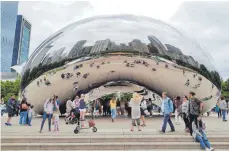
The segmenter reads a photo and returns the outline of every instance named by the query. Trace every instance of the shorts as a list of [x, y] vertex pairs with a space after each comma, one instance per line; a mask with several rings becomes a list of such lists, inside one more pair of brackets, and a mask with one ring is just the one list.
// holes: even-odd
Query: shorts
[[146, 115], [143, 109], [141, 108], [140, 107], [141, 115], [141, 116], [145, 116]]
[[8, 112], [8, 117], [13, 117], [14, 116], [13, 112]]
[[86, 109], [79, 109], [81, 113], [82, 112], [86, 112]]

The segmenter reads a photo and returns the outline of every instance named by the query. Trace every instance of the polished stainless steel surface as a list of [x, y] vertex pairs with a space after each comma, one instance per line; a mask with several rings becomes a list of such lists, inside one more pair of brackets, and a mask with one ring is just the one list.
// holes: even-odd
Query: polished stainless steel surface
[[[153, 91], [160, 95], [162, 91], [167, 91], [170, 97], [174, 97], [178, 95], [187, 95], [189, 91], [195, 91], [197, 97], [205, 101], [205, 111], [210, 110], [214, 105], [220, 93], [220, 77], [213, 64], [210, 55], [205, 51], [201, 45], [169, 25], [157, 20], [151, 18], [128, 15], [120, 15], [118, 16], [107, 16], [91, 18], [76, 22], [58, 31], [41, 43], [30, 57], [23, 70], [22, 83], [22, 88], [25, 95], [35, 106], [37, 112], [42, 112], [44, 101], [53, 94], [57, 94], [63, 103], [69, 96], [73, 96], [77, 93], [87, 93], [94, 89], [102, 86], [108, 82], [122, 80], [134, 82], [136, 84], [145, 87], [149, 92]], [[45, 84], [44, 79], [47, 79]]]

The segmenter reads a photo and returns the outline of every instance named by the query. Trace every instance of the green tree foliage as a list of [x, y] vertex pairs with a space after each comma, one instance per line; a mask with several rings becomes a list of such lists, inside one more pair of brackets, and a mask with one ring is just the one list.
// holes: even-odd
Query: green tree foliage
[[8, 101], [9, 98], [13, 95], [15, 95], [16, 98], [18, 98], [18, 96], [20, 88], [20, 79], [19, 77], [14, 81], [1, 81], [1, 96], [4, 96], [4, 100], [5, 102]]
[[229, 99], [229, 77], [226, 81], [222, 81], [222, 96], [224, 96], [228, 101]]

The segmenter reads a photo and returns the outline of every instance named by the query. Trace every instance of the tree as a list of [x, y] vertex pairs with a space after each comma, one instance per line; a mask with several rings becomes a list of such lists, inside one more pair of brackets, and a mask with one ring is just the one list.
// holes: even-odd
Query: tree
[[19, 76], [15, 81], [1, 81], [1, 95], [4, 96], [4, 100], [5, 102], [8, 101], [9, 98], [13, 95], [15, 95], [16, 98], [18, 98], [18, 96], [20, 89], [20, 81], [21, 83], [20, 78]]
[[228, 101], [229, 99], [229, 77], [226, 81], [222, 81], [222, 96], [224, 96]]

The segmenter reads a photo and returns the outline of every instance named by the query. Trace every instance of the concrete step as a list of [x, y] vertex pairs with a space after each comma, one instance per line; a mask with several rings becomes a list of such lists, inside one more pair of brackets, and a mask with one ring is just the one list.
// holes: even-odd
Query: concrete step
[[[200, 149], [200, 147], [199, 143], [193, 142], [140, 142], [136, 143], [130, 142], [126, 142], [118, 143], [115, 142], [111, 143], [54, 143], [24, 143], [2, 143], [1, 145], [1, 149], [4, 150], [143, 150], [141, 149], [148, 150], [158, 149], [165, 150], [172, 149], [176, 150], [193, 149]], [[229, 150], [229, 142], [211, 142], [211, 144], [214, 148], [219, 149], [225, 149]]]
[[[2, 136], [1, 141], [3, 143], [99, 143], [103, 142], [104, 143], [115, 142], [119, 143], [124, 142], [193, 142], [193, 138], [190, 136], [167, 135], [155, 135], [151, 136], [143, 135], [125, 135], [105, 136], [79, 136], [75, 135], [75, 136], [35, 136], [22, 136], [24, 137], [18, 136]], [[213, 135], [212, 135], [208, 137], [208, 138], [210, 142], [229, 142], [229, 136]]]

